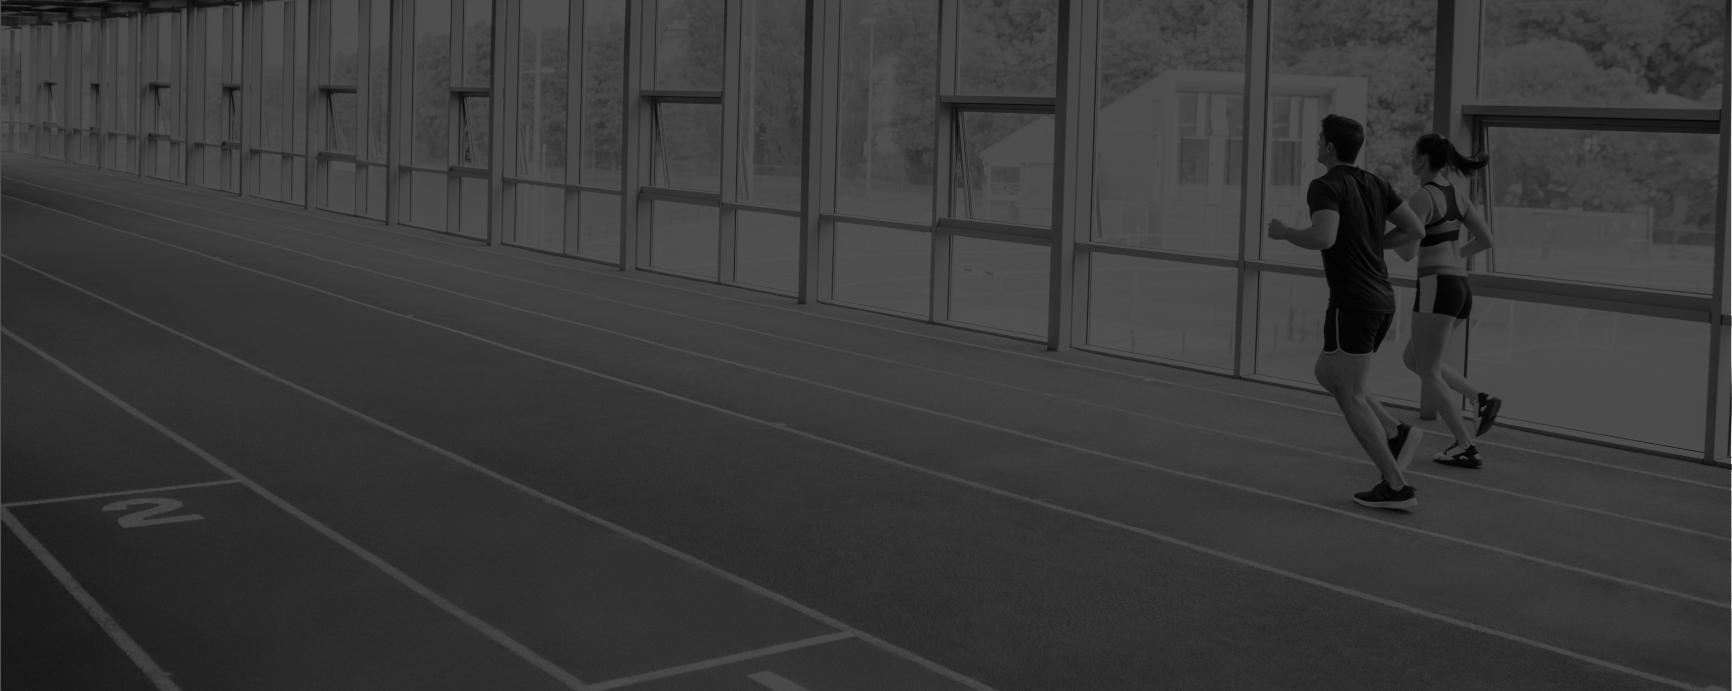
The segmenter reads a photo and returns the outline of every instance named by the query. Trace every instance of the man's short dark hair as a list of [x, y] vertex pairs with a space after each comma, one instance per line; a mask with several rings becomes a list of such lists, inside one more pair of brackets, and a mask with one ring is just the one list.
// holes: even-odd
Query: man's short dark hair
[[1322, 120], [1322, 134], [1325, 141], [1334, 147], [1338, 160], [1344, 163], [1354, 163], [1364, 143], [1364, 129], [1360, 123], [1352, 119], [1331, 113]]

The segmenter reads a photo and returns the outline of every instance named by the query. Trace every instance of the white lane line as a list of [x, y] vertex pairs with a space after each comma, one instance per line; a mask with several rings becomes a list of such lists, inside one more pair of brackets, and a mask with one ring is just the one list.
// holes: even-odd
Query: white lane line
[[[1222, 396], [1338, 418], [1342, 415], [1337, 410], [1292, 403], [1154, 376], [1133, 373], [1056, 358], [1048, 354], [1037, 354], [1013, 350], [885, 325], [874, 324], [845, 317], [820, 313], [810, 307], [798, 308], [756, 302], [667, 283], [642, 279], [620, 271], [588, 266], [596, 260], [576, 257], [556, 261], [518, 254], [502, 248], [467, 243], [443, 242], [450, 235], [428, 230], [400, 230], [381, 225], [363, 223], [351, 217], [332, 214], [317, 216], [318, 220], [435, 244], [440, 246], [554, 268], [580, 270], [593, 275], [757, 308], [777, 311], [920, 339], [947, 343], [1050, 364], [1154, 384], [1158, 384], [1205, 394]], [[289, 232], [343, 243], [499, 278], [558, 289], [603, 300], [608, 299], [578, 290], [484, 270], [367, 243], [203, 206], [197, 207], [199, 213], [216, 213], [244, 220], [251, 224], [274, 227]], [[1730, 486], [1696, 480], [1507, 443], [1477, 440], [1482, 444], [1615, 471], [1641, 475], [1657, 479], [1725, 491]], [[180, 224], [228, 234], [202, 225], [130, 208], [104, 200], [17, 179], [19, 183], [123, 209], [136, 214], [153, 217]], [[1314, 393], [1303, 386], [1271, 383], [1241, 378], [1224, 377], [1233, 381]], [[279, 208], [277, 203], [233, 198], [225, 199], [273, 211], [298, 211], [298, 209]], [[1440, 476], [1431, 476], [1449, 482], [1501, 492], [1497, 489]], [[190, 203], [150, 196], [151, 200], [193, 208]], [[1125, 358], [1130, 361], [1153, 367], [1177, 367]], [[879, 310], [849, 307], [850, 311], [889, 314]], [[708, 321], [676, 312], [664, 312], [671, 315], [699, 321]], [[643, 310], [661, 311], [627, 302], [619, 303]], [[992, 332], [955, 325], [962, 330], [984, 333]], [[764, 332], [754, 332], [789, 340], [793, 339]], [[169, 190], [184, 191], [180, 187], [165, 185]], [[673, 275], [662, 272], [649, 272], [661, 275]], [[904, 315], [891, 315], [905, 320]], [[142, 194], [123, 190], [126, 194]], [[139, 182], [128, 177], [127, 182]]]
[[180, 687], [173, 681], [170, 674], [161, 669], [150, 656], [52, 554], [46, 548], [35, 536], [28, 531], [9, 509], [0, 509], [0, 519], [37, 558], [144, 674], [161, 691], [179, 691]]
[[667, 668], [593, 684], [589, 687], [591, 691], [607, 691], [655, 680], [763, 657], [804, 648], [852, 638], [853, 634], [845, 631], [766, 647], [740, 653]]
[[[1351, 510], [1171, 468], [1009, 428], [723, 358], [556, 316], [325, 258], [297, 250], [239, 237], [243, 240], [269, 246], [318, 260], [514, 311], [580, 327], [690, 356], [883, 404], [991, 430], [1072, 451], [1322, 511], [1353, 520], [1430, 537], [1603, 580], [1724, 609], [1729, 603], [1569, 564], [1507, 548], [1385, 520], [1361, 510]], [[202, 252], [48, 207], [41, 207], [95, 225], [338, 298], [374, 310], [419, 322], [587, 373], [598, 373], [563, 361], [538, 355], [471, 333], [341, 295], [325, 289], [243, 265]], [[1655, 523], [1680, 533], [1693, 534], [1720, 542], [1727, 541], [1724, 537], [1667, 524]], [[758, 421], [769, 426], [789, 430], [770, 421]], [[675, 395], [652, 387], [644, 387], [656, 393]], [[1634, 522], [1647, 521], [1613, 515]], [[1316, 453], [1299, 446], [1293, 449]], [[1267, 443], [1284, 444], [1250, 438]], [[42, 205], [22, 200], [25, 204]], [[1173, 423], [1189, 427], [1187, 423]]]
[[748, 678], [773, 691], [812, 691], [805, 687], [789, 680], [771, 671], [761, 671], [747, 676]]
[[[803, 613], [812, 618], [973, 689], [991, 691], [991, 687], [953, 671], [744, 578], [629, 529], [571, 505], [462, 456], [352, 408], [95, 293], [7, 255], [0, 254], [6, 260], [68, 287], [196, 345], [274, 381], [335, 408], [543, 502], [630, 538], [753, 592]], [[311, 286], [296, 284], [332, 297], [495, 346], [558, 366], [569, 368], [630, 387], [666, 396], [730, 416], [748, 420], [825, 443], [836, 443], [687, 398], [557, 361], [478, 336], [406, 315], [396, 313]], [[220, 263], [227, 260], [205, 256]], [[293, 283], [289, 278], [271, 277]], [[248, 271], [256, 270], [229, 264]]]
[[[1522, 636], [1349, 588], [1129, 524], [1051, 503], [884, 455], [867, 449], [792, 428], [776, 426], [770, 421], [541, 355], [481, 336], [396, 312], [326, 290], [152, 238], [82, 218], [86, 222], [184, 251], [242, 270], [300, 286], [358, 306], [392, 315], [554, 365], [798, 436], [902, 468], [964, 485], [987, 493], [1127, 531], [1398, 610], [1555, 653], [1615, 671], [1682, 688], [1692, 688], [1688, 684]], [[280, 377], [257, 366], [94, 293], [1, 253], [0, 256], [154, 325], [276, 381], [347, 412], [509, 486], [644, 543], [803, 612], [826, 623], [969, 686], [981, 689], [988, 687], [903, 650], [765, 588], [652, 539], [584, 511], [436, 445]], [[1657, 587], [1631, 583], [1632, 587], [1671, 593]], [[1682, 599], [1705, 600], [1687, 594], [1677, 593]], [[1594, 572], [1564, 566], [1571, 571]], [[1623, 580], [1601, 574], [1602, 579]], [[1724, 610], [1724, 604], [1707, 603]]]
[[92, 499], [123, 496], [148, 493], [170, 492], [180, 490], [231, 484], [235, 484], [239, 481], [233, 478], [204, 482], [128, 490], [31, 500], [24, 500], [5, 503], [3, 507], [15, 507], [68, 502]]
[[[451, 602], [378, 556], [284, 500], [207, 452], [200, 447], [126, 402], [61, 361], [4, 327], [0, 327], [0, 333], [23, 346], [126, 412], [188, 450], [276, 506], [380, 570], [399, 583], [568, 687], [581, 690], [586, 688], [580, 680], [532, 651], [503, 632]], [[38, 269], [19, 263], [19, 265], [41, 273]]]

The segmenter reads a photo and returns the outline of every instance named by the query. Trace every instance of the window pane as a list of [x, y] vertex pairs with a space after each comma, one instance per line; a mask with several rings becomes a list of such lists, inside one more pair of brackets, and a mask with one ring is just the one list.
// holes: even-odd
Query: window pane
[[1237, 255], [1242, 188], [1244, 60], [1243, 41], [1231, 38], [1243, 34], [1247, 15], [1243, 3], [1211, 3], [1204, 14], [1173, 3], [1150, 3], [1115, 0], [1102, 6], [1100, 110], [1098, 122], [1096, 240], [1220, 255]]
[[357, 34], [359, 23], [359, 0], [335, 0], [329, 3], [330, 17], [330, 56], [328, 84], [354, 86], [359, 84], [358, 62], [359, 38]]
[[1514, 129], [1490, 130], [1491, 165], [1487, 170], [1493, 202], [1490, 224], [1495, 241], [1491, 267], [1502, 273], [1707, 294], [1712, 288], [1716, 193], [1719, 137], [1711, 134], [1651, 133]]
[[[1432, 131], [1436, 4], [1435, 0], [1394, 0], [1378, 4], [1376, 12], [1363, 13], [1354, 21], [1345, 21], [1323, 0], [1283, 0], [1273, 3], [1269, 133], [1271, 144], [1265, 158], [1266, 209], [1259, 229], [1272, 217], [1303, 227], [1310, 225], [1305, 195], [1309, 182], [1326, 171], [1314, 161], [1315, 143], [1323, 117], [1333, 113], [1353, 118], [1365, 126], [1367, 138], [1355, 164], [1383, 177], [1399, 190], [1412, 190], [1418, 183], [1408, 171], [1408, 154], [1419, 136]], [[1259, 233], [1263, 258], [1320, 267], [1320, 254], [1282, 241], [1271, 241]], [[1284, 168], [1277, 169], [1275, 155], [1280, 149]]]
[[580, 194], [579, 210], [580, 214], [579, 225], [578, 254], [581, 256], [617, 262], [619, 257], [621, 199], [617, 195], [586, 192]]
[[356, 152], [358, 95], [351, 93], [329, 93], [328, 114], [325, 150], [334, 152], [352, 154]]
[[648, 264], [654, 268], [712, 279], [717, 279], [718, 224], [718, 210], [713, 207], [662, 201], [655, 201], [653, 205], [652, 246]]
[[[391, 20], [389, 0], [371, 0], [371, 21], [370, 30], [372, 37], [368, 47], [369, 53], [369, 89], [368, 140], [362, 154], [368, 161], [383, 162], [388, 160], [391, 143], [389, 133], [389, 112], [391, 97], [389, 85]], [[384, 168], [376, 168], [382, 173]]]
[[387, 192], [387, 168], [383, 166], [374, 165], [365, 167], [367, 179], [367, 208], [366, 215], [379, 220], [384, 220], [386, 214]]
[[723, 43], [725, 4], [724, 0], [657, 0], [656, 63], [652, 82], [656, 90], [718, 90], [722, 89]]
[[459, 106], [459, 143], [460, 149], [455, 164], [479, 168], [489, 167], [491, 134], [490, 129], [491, 114], [489, 97], [481, 96], [466, 96], [461, 99]]
[[443, 167], [449, 165], [447, 155], [450, 120], [448, 113], [450, 78], [450, 0], [421, 0], [414, 4], [416, 35], [413, 96], [412, 161], [415, 165]]
[[1047, 323], [1050, 265], [1050, 249], [1043, 246], [987, 240], [968, 237], [954, 237], [952, 255], [950, 320], [1043, 337], [1047, 332]]
[[624, 32], [624, 0], [587, 1], [584, 7], [582, 133], [581, 131], [582, 183], [617, 188], [621, 185], [623, 133], [621, 128], [623, 108], [621, 98], [624, 74], [622, 56]]
[[491, 85], [492, 0], [459, 0], [464, 2], [464, 29], [462, 47], [462, 63], [459, 78], [461, 86], [484, 87]]
[[488, 234], [489, 204], [487, 180], [474, 178], [461, 178], [460, 183], [460, 226], [458, 232], [465, 236], [477, 238], [486, 238]]
[[1087, 342], [1091, 345], [1226, 369], [1232, 367], [1238, 278], [1234, 269], [1095, 253], [1090, 256], [1087, 322]]
[[508, 229], [508, 241], [514, 244], [537, 249], [560, 252], [565, 248], [565, 193], [564, 189], [535, 185], [515, 185], [516, 215], [514, 227]]
[[745, 53], [741, 85], [747, 92], [743, 98], [749, 103], [740, 134], [742, 173], [739, 179], [740, 199], [794, 208], [799, 206], [802, 155], [804, 150], [802, 125], [804, 4], [782, 0], [744, 0], [748, 35], [743, 42]]
[[1467, 378], [1506, 401], [1502, 416], [1697, 451], [1703, 447], [1710, 326], [1704, 324], [1583, 309], [1490, 299], [1476, 301]]
[[800, 221], [797, 217], [742, 211], [736, 216], [735, 280], [739, 283], [794, 293], [798, 290], [799, 246]]
[[679, 103], [658, 103], [657, 107], [659, 128], [656, 134], [653, 181], [657, 185], [710, 192], [719, 192], [721, 117], [721, 107], [716, 105]]
[[958, 93], [968, 95], [1051, 97], [1055, 95], [1058, 27], [1057, 2], [1053, 0], [961, 0], [959, 14], [956, 88]]
[[931, 222], [933, 211], [933, 140], [938, 4], [929, 0], [876, 0], [872, 2], [853, 1], [842, 4], [842, 26], [846, 27], [840, 40], [836, 210], [841, 213], [914, 222]]
[[1558, 3], [1485, 0], [1480, 78], [1482, 100], [1489, 103], [1511, 104], [1718, 109], [1726, 79], [1727, 3], [1715, 1], [1644, 3], [1610, 1]]
[[930, 316], [931, 235], [925, 233], [842, 223], [836, 223], [834, 236], [833, 296], [834, 300], [920, 316]]
[[568, 80], [569, 4], [558, 0], [530, 0], [522, 4], [518, 75], [518, 175], [560, 182], [565, 181], [567, 98]]
[[1051, 163], [1054, 141], [1054, 117], [1050, 115], [969, 112], [961, 114], [961, 136], [955, 139], [957, 157], [952, 173], [955, 191], [952, 214], [957, 217], [1041, 226], [1050, 226], [1053, 194], [1053, 172]]
[[345, 161], [332, 161], [327, 163], [326, 182], [326, 199], [325, 208], [332, 211], [349, 214], [355, 213], [355, 165]]
[[445, 174], [403, 170], [401, 175], [407, 178], [408, 189], [402, 200], [405, 207], [406, 223], [434, 230], [445, 230], [448, 213], [447, 202], [450, 196], [447, 177]]

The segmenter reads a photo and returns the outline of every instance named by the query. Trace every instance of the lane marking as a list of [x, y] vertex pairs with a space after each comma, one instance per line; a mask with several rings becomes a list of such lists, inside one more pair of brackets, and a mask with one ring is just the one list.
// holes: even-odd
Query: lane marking
[[[318, 220], [370, 231], [379, 231], [396, 236], [523, 263], [563, 269], [577, 269], [594, 276], [623, 281], [757, 308], [777, 311], [920, 339], [942, 342], [1127, 379], [1276, 406], [1337, 418], [1341, 417], [1340, 411], [1292, 403], [1159, 377], [1139, 374], [1056, 358], [1050, 355], [1035, 354], [895, 327], [870, 323], [843, 316], [824, 314], [809, 307], [799, 308], [761, 303], [666, 283], [642, 279], [618, 270], [593, 258], [566, 256], [560, 261], [545, 260], [535, 256], [523, 256], [513, 251], [536, 252], [527, 248], [509, 247], [490, 247], [469, 242], [447, 241], [461, 238], [447, 233], [411, 227], [407, 230], [366, 223], [352, 216], [332, 213], [312, 216]], [[151, 200], [196, 209], [201, 213], [216, 213], [244, 220], [253, 225], [270, 226], [284, 231], [343, 243], [499, 278], [558, 289], [603, 300], [608, 299], [578, 290], [497, 273], [345, 238], [211, 208], [126, 190], [116, 190], [122, 193], [146, 196]], [[1565, 461], [1723, 491], [1730, 489], [1728, 485], [1701, 481], [1497, 441], [1475, 440], [1486, 446], [1524, 452]], [[1078, 350], [1093, 355], [1122, 359], [1146, 366], [1178, 369], [1247, 384], [1312, 393], [1317, 393], [1300, 385], [1279, 384], [1188, 369], [1177, 365], [1146, 361], [1122, 355], [1102, 354]], [[227, 234], [201, 225], [123, 206], [112, 202], [14, 178], [19, 183], [184, 225]], [[225, 199], [266, 210], [284, 212], [305, 211], [298, 208], [281, 207], [281, 203], [235, 197]], [[884, 311], [862, 307], [838, 307], [853, 312], [888, 314]], [[989, 332], [958, 325], [945, 328], [978, 333]], [[671, 315], [705, 322], [700, 318], [675, 312], [665, 312]], [[718, 286], [762, 293], [763, 291], [741, 286]], [[625, 305], [641, 309], [659, 311], [648, 307], [621, 301]], [[166, 189], [188, 191], [183, 186], [165, 184]], [[785, 339], [789, 338], [763, 332], [754, 332]], [[1472, 483], [1456, 480], [1458, 484], [1477, 486]], [[906, 320], [905, 315], [891, 315]], [[128, 177], [126, 182], [138, 182]]]
[[60, 497], [10, 502], [0, 505], [4, 507], [19, 507], [68, 502], [151, 493], [161, 493], [189, 489], [234, 484], [239, 481], [231, 478], [221, 480], [139, 489]]
[[853, 638], [853, 634], [844, 631], [766, 647], [740, 653], [662, 669], [594, 684], [589, 687], [591, 691], [607, 691], [651, 681], [795, 650]]
[[[662, 343], [640, 337], [408, 279], [287, 248], [278, 248], [284, 251], [483, 303], [585, 328], [675, 352], [883, 404], [967, 424], [1084, 454], [1331, 513], [1342, 517], [1443, 540], [1522, 560], [1724, 609], [1730, 603], [1568, 564], [1507, 548], [1385, 520], [1362, 511], [1349, 510], [1134, 459], [990, 423], [930, 409]], [[587, 373], [600, 374], [589, 369], [527, 351], [471, 333], [344, 296], [322, 288], [240, 264], [216, 256], [24, 200], [18, 200], [101, 227], [344, 300], [377, 311], [407, 319]], [[1725, 543], [1726, 537], [1662, 523], [1652, 525]], [[1611, 513], [1611, 517], [1641, 523], [1648, 521]], [[749, 418], [778, 429], [792, 429], [754, 418]], [[665, 395], [674, 394], [648, 386], [646, 390]], [[1253, 438], [1249, 440], [1287, 446], [1283, 443]], [[1302, 447], [1291, 447], [1303, 451], [1318, 453]], [[238, 238], [264, 245], [269, 243]], [[1582, 507], [1585, 512], [1600, 511]], [[17, 259], [0, 254], [13, 262]]]
[[568, 688], [581, 690], [586, 688], [580, 680], [543, 658], [501, 631], [446, 599], [378, 556], [284, 500], [114, 394], [5, 327], [0, 326], [0, 333], [23, 346], [126, 412], [188, 450], [276, 506], [380, 570], [402, 585], [560, 682]]
[[14, 515], [10, 508], [0, 508], [0, 521], [14, 533], [90, 616], [160, 691], [181, 691], [171, 677], [151, 657], [77, 580]]
[[789, 680], [773, 672], [767, 670], [748, 675], [748, 678], [773, 691], [811, 691], [805, 687]]
[[[186, 248], [85, 219], [79, 220], [205, 257], [213, 261], [303, 287], [337, 299], [491, 345], [541, 361], [654, 394], [846, 450], [868, 458], [967, 486], [987, 493], [1127, 531], [1280, 576], [1426, 618], [1555, 653], [1604, 668], [1680, 688], [1693, 688], [1689, 684], [1497, 629], [1314, 578], [1122, 522], [1098, 516], [931, 469], [859, 447], [789, 427], [776, 427], [772, 422], [645, 385], [573, 365], [460, 330], [396, 312]], [[509, 486], [644, 543], [803, 612], [838, 629], [850, 631], [860, 638], [974, 688], [987, 689], [984, 685], [903, 650], [765, 588], [607, 520], [584, 511], [436, 445], [344, 405], [94, 293], [1, 253], [6, 259], [176, 335], [269, 378], [347, 412]], [[1659, 590], [1653, 586], [1632, 585], [1637, 588]], [[1680, 592], [1683, 599], [1699, 599]]]

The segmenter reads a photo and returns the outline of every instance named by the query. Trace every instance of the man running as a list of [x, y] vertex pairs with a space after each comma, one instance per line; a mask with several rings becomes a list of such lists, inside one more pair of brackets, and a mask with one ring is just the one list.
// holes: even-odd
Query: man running
[[[1296, 229], [1275, 218], [1268, 223], [1268, 237], [1321, 252], [1330, 295], [1324, 322], [1324, 346], [1314, 369], [1318, 381], [1335, 399], [1355, 437], [1381, 473], [1382, 480], [1371, 490], [1353, 495], [1355, 503], [1372, 508], [1407, 509], [1418, 506], [1415, 489], [1404, 481], [1401, 458], [1410, 461], [1422, 432], [1396, 421], [1367, 390], [1371, 359], [1392, 326], [1395, 310], [1394, 295], [1383, 256], [1384, 248], [1402, 247], [1424, 236], [1421, 220], [1386, 181], [1354, 164], [1365, 140], [1363, 127], [1352, 119], [1332, 114], [1324, 118], [1317, 142], [1316, 160], [1329, 170], [1310, 184], [1307, 195], [1312, 225]], [[1393, 222], [1397, 229], [1384, 233], [1387, 222]]]

